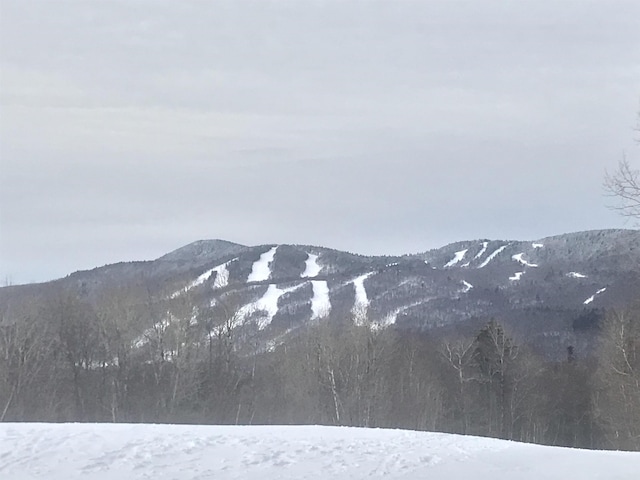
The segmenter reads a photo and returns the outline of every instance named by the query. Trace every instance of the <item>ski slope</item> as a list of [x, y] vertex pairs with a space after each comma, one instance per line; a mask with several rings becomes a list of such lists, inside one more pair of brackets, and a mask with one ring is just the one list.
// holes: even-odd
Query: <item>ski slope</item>
[[267, 290], [263, 296], [255, 302], [250, 303], [244, 306], [237, 312], [236, 317], [240, 320], [239, 324], [243, 324], [249, 316], [250, 316], [255, 312], [263, 312], [257, 320], [258, 329], [262, 330], [272, 323], [273, 317], [278, 313], [278, 302], [281, 296], [290, 291], [293, 291], [296, 287], [285, 289], [280, 289], [274, 284], [270, 284]]
[[326, 281], [311, 281], [313, 290], [313, 296], [311, 300], [312, 319], [323, 317], [329, 315], [331, 309], [331, 305], [328, 285]]
[[480, 269], [485, 267], [498, 255], [505, 249], [509, 246], [508, 244], [502, 246], [497, 249], [484, 260], [477, 268]]
[[221, 264], [205, 272], [185, 287], [173, 293], [170, 298], [175, 298], [191, 290], [196, 287], [201, 285], [209, 279], [213, 273], [216, 273], [213, 286], [214, 289], [223, 288], [228, 285], [229, 276], [228, 265], [231, 261]]
[[318, 264], [318, 260], [319, 256], [315, 254], [307, 253], [307, 258], [305, 262], [305, 269], [301, 276], [303, 278], [315, 277], [318, 276], [321, 270], [321, 266]]
[[565, 480], [572, 478], [583, 480], [635, 480], [640, 470], [640, 453], [592, 451], [539, 446], [477, 437], [413, 431], [310, 426], [226, 426], [95, 424], [25, 424], [0, 424], [0, 478], [10, 480], [139, 480], [143, 479], [218, 480], [255, 480], [288, 479], [303, 480], [342, 479], [355, 480], [377, 478], [392, 480], [427, 479], [528, 480]]
[[455, 265], [462, 261], [466, 255], [468, 251], [468, 249], [464, 249], [455, 253], [453, 258], [447, 263], [444, 265], [444, 269]]
[[588, 305], [592, 303], [596, 297], [597, 296], [603, 293], [608, 289], [606, 287], [600, 289], [593, 295], [587, 299], [583, 302], [584, 305]]
[[256, 282], [265, 281], [269, 279], [271, 272], [270, 265], [273, 261], [278, 247], [276, 245], [266, 252], [260, 255], [260, 257], [257, 261], [253, 263], [252, 270], [247, 279], [247, 282]]
[[521, 264], [528, 267], [538, 267], [538, 265], [529, 262], [522, 257], [524, 257], [524, 253], [518, 253], [520, 254], [513, 255], [512, 258], [515, 262], [516, 261]]
[[486, 241], [481, 245], [483, 245], [480, 251], [475, 255], [474, 260], [479, 258], [483, 256], [486, 253], [489, 243], [490, 242]]
[[353, 280], [353, 283], [355, 291], [355, 299], [354, 303], [357, 305], [361, 305], [368, 306], [370, 302], [368, 298], [367, 292], [364, 283], [366, 279], [373, 275], [376, 272], [370, 272], [360, 276]]

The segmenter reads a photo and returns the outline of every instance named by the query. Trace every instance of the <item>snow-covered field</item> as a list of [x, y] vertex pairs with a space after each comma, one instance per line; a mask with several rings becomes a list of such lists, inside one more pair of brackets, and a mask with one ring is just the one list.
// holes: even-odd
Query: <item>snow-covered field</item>
[[500, 480], [637, 479], [640, 473], [640, 453], [591, 451], [540, 446], [483, 438], [424, 432], [309, 426], [201, 426], [105, 424], [0, 424], [0, 478], [7, 480], [43, 479], [51, 480], [98, 479], [134, 480], [139, 479], [214, 480], [325, 479], [448, 479]]

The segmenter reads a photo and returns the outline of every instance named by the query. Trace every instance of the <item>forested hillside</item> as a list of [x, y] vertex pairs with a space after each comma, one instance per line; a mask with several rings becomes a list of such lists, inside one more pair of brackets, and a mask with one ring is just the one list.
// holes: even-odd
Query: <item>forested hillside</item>
[[603, 231], [553, 237], [536, 242], [461, 242], [435, 251], [400, 257], [366, 257], [315, 247], [289, 245], [248, 247], [218, 241], [195, 243], [153, 262], [112, 265], [45, 284], [0, 288], [0, 421], [162, 422], [228, 424], [314, 424], [404, 428], [481, 435], [548, 444], [595, 448], [640, 449], [640, 307], [638, 303], [638, 233], [634, 231]]

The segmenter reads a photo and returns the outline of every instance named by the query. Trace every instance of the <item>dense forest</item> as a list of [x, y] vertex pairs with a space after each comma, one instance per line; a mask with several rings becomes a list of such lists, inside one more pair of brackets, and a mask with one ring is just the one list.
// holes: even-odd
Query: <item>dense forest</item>
[[[252, 339], [250, 332], [236, 328], [234, 308], [221, 304], [195, 314], [187, 296], [160, 302], [150, 297], [140, 305], [138, 294], [124, 289], [93, 302], [85, 301], [74, 292], [52, 289], [43, 299], [0, 304], [0, 421], [160, 422], [211, 424], [315, 424], [403, 428], [489, 436], [543, 444], [612, 449], [640, 449], [640, 307], [608, 312], [598, 326], [598, 348], [587, 357], [578, 359], [570, 347], [561, 361], [552, 361], [515, 342], [498, 318], [491, 321], [473, 335], [444, 337], [368, 324], [367, 318], [321, 319], [307, 325], [300, 334], [265, 347]], [[133, 327], [142, 323], [149, 326], [141, 337]]]

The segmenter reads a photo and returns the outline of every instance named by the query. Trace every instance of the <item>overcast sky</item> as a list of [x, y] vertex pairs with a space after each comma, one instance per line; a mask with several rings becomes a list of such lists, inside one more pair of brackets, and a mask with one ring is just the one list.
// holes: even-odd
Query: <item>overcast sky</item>
[[531, 239], [585, 229], [633, 227], [605, 208], [601, 176], [626, 154], [637, 165], [640, 154], [633, 132], [640, 104], [640, 11], [639, 1], [315, 1], [114, 1], [0, 0], [0, 279], [18, 283], [46, 280], [113, 262], [152, 259], [199, 238], [220, 238], [250, 245], [269, 243], [309, 243], [369, 254], [418, 252], [462, 239]]

